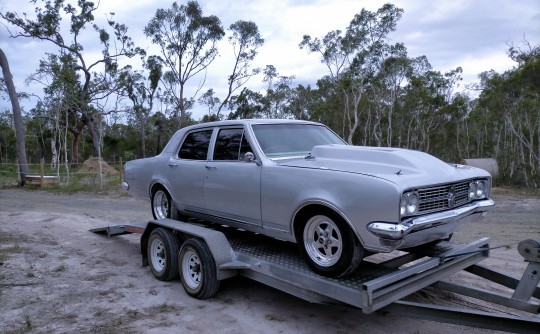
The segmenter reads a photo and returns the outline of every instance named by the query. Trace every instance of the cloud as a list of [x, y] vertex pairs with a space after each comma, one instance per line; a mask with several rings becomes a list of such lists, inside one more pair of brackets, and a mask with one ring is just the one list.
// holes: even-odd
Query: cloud
[[[500, 72], [512, 67], [513, 63], [506, 57], [507, 43], [520, 44], [525, 37], [533, 45], [540, 43], [540, 2], [533, 0], [510, 1], [502, 0], [454, 0], [436, 1], [394, 0], [394, 5], [405, 10], [403, 16], [398, 23], [396, 31], [390, 35], [390, 43], [402, 42], [407, 48], [410, 57], [426, 56], [435, 70], [446, 71], [461, 65], [465, 80], [475, 80], [479, 73], [492, 68]], [[316, 54], [309, 54], [298, 47], [303, 35], [308, 34], [314, 37], [322, 37], [332, 30], [345, 30], [352, 18], [364, 8], [370, 11], [375, 11], [388, 1], [358, 0], [285, 0], [263, 1], [241, 0], [232, 1], [200, 0], [204, 15], [217, 15], [226, 30], [237, 20], [248, 20], [256, 23], [265, 42], [255, 60], [255, 66], [263, 67], [269, 64], [274, 65], [280, 75], [297, 77], [295, 83], [313, 84], [328, 72]], [[156, 52], [142, 31], [158, 8], [169, 9], [173, 3], [169, 0], [124, 0], [102, 1], [96, 19], [103, 22], [110, 11], [115, 13], [114, 19], [130, 28], [129, 33], [138, 45], [152, 52]], [[5, 29], [0, 27], [0, 46], [8, 56], [19, 90], [29, 90], [22, 83], [27, 76], [34, 72], [45, 51], [52, 52], [56, 50], [46, 43], [23, 38], [9, 39]], [[227, 77], [232, 69], [232, 50], [225, 38], [219, 45], [220, 55], [207, 71], [205, 90], [212, 88], [221, 98], [226, 87]], [[30, 16], [34, 11], [30, 2], [17, 0], [0, 0], [2, 11], [27, 12]], [[262, 88], [262, 76], [249, 81], [247, 87], [255, 90]], [[97, 46], [95, 50], [87, 49], [90, 53], [100, 52]], [[201, 79], [197, 78], [192, 82], [198, 85]], [[177, 1], [179, 5], [187, 1]]]

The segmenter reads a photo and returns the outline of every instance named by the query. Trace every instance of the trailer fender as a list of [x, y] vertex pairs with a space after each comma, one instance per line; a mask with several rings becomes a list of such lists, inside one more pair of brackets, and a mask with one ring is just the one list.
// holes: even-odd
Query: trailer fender
[[162, 227], [169, 229], [179, 240], [180, 245], [190, 237], [195, 237], [204, 241], [207, 245], [215, 262], [217, 272], [218, 280], [222, 280], [237, 275], [237, 270], [249, 267], [248, 264], [238, 261], [237, 257], [225, 235], [221, 232], [206, 227], [170, 219], [159, 219], [155, 221], [149, 221], [145, 230], [141, 238], [141, 244], [142, 266], [149, 266], [147, 251], [149, 235], [155, 228]]

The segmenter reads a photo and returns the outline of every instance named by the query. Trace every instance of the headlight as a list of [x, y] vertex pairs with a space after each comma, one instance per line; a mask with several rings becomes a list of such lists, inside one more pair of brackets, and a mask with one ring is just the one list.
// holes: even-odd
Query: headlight
[[403, 218], [403, 216], [413, 215], [417, 213], [418, 213], [419, 205], [419, 200], [417, 195], [414, 192], [404, 193], [401, 199], [400, 206], [400, 214]]
[[477, 181], [472, 181], [469, 185], [469, 199], [472, 200], [481, 199], [486, 198], [487, 185], [487, 181], [483, 180], [475, 180]]

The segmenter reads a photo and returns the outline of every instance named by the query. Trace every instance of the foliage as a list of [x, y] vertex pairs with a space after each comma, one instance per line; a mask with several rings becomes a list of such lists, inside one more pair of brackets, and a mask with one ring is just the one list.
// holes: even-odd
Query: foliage
[[[92, 138], [94, 156], [99, 156], [100, 144], [98, 130], [94, 128], [94, 120], [100, 118], [90, 106], [92, 102], [96, 103], [114, 90], [114, 80], [111, 79], [118, 67], [118, 59], [122, 57], [132, 57], [143, 52], [140, 48], [135, 47], [133, 42], [127, 34], [127, 27], [114, 21], [110, 18], [106, 21], [115, 38], [111, 38], [111, 34], [107, 28], [101, 27], [94, 23], [94, 11], [98, 8], [94, 3], [86, 0], [78, 0], [76, 7], [62, 0], [42, 0], [43, 7], [35, 6], [35, 19], [29, 18], [26, 14], [22, 17], [14, 12], [0, 13], [0, 17], [19, 29], [10, 36], [31, 38], [51, 43], [59, 48], [61, 56], [68, 55], [69, 64], [64, 57], [64, 68], [74, 72], [82, 72], [78, 97], [74, 108], [66, 107], [66, 112], [71, 112], [78, 120], [74, 126], [68, 128], [73, 135], [72, 148], [72, 160], [76, 165], [78, 156], [77, 148], [78, 140], [85, 126]], [[84, 45], [79, 41], [84, 40], [83, 33], [88, 26], [92, 27], [102, 47], [101, 58], [93, 62], [89, 62], [88, 56], [84, 54]], [[62, 34], [62, 22], [65, 17], [64, 12], [69, 18], [69, 34]], [[102, 72], [96, 72], [97, 66], [103, 66]]]
[[233, 33], [228, 39], [232, 45], [235, 57], [232, 73], [228, 76], [228, 85], [227, 96], [224, 98], [216, 112], [216, 117], [219, 119], [222, 108], [227, 105], [232, 94], [241, 87], [252, 77], [256, 75], [260, 72], [260, 68], [255, 68], [251, 69], [251, 63], [257, 54], [257, 49], [263, 45], [264, 40], [260, 35], [257, 25], [253, 22], [239, 20], [231, 25], [229, 29]]
[[[228, 41], [235, 56], [229, 73], [227, 93], [219, 99], [216, 87], [205, 87], [204, 75], [218, 54], [218, 42], [226, 35], [218, 17], [204, 15], [196, 0], [181, 4], [173, 3], [169, 9], [159, 9], [145, 28], [145, 34], [160, 50], [160, 55], [141, 55], [142, 67], [131, 65], [120, 68], [118, 57], [135, 55], [139, 50], [126, 35], [127, 28], [110, 20], [108, 24], [120, 46], [118, 52], [111, 49], [113, 39], [104, 28], [98, 28], [93, 21], [94, 3], [80, 0], [77, 7], [60, 0], [51, 0], [36, 8], [37, 19], [20, 18], [16, 13], [4, 13], [0, 17], [22, 30], [12, 35], [46, 40], [60, 47], [57, 53], [46, 54], [29, 80], [43, 84], [44, 94], [24, 120], [27, 134], [27, 154], [31, 164], [42, 158], [60, 164], [66, 162], [69, 155], [86, 158], [95, 154], [97, 139], [99, 152], [108, 162], [157, 155], [179, 127], [194, 123], [190, 111], [197, 101], [208, 110], [200, 122], [224, 119], [261, 118], [290, 118], [317, 121], [325, 124], [354, 145], [388, 146], [422, 150], [449, 162], [460, 162], [464, 159], [492, 157], [499, 162], [500, 183], [540, 188], [540, 49], [525, 42], [522, 46], [509, 45], [508, 55], [517, 65], [504, 73], [486, 72], [479, 74], [478, 96], [473, 96], [466, 90], [459, 91], [462, 71], [460, 67], [444, 72], [433, 69], [426, 56], [410, 57], [403, 43], [388, 44], [388, 34], [396, 29], [403, 11], [388, 3], [375, 12], [363, 10], [356, 14], [344, 30], [334, 30], [319, 38], [304, 36], [299, 47], [319, 55], [328, 70], [313, 84], [295, 84], [295, 75], [283, 76], [271, 63], [264, 68], [253, 67], [253, 61], [264, 41], [256, 24], [250, 21], [238, 20], [229, 27]], [[0, 163], [13, 162], [15, 158], [15, 138], [12, 113], [0, 111]], [[78, 37], [86, 25], [93, 27], [101, 44], [104, 57], [95, 63], [87, 64]], [[70, 36], [61, 35], [62, 9], [70, 18]], [[196, 76], [203, 77], [194, 92], [186, 92], [186, 83]], [[83, 187], [74, 168], [69, 188]], [[100, 103], [114, 95], [114, 104]], [[5, 88], [0, 83], [0, 97], [5, 98]], [[83, 131], [90, 124], [100, 131]], [[246, 85], [257, 77], [261, 79], [252, 86]], [[5, 174], [14, 167], [0, 167]]]
[[363, 109], [360, 108], [363, 96], [370, 79], [375, 76], [377, 72], [381, 67], [385, 50], [390, 47], [385, 42], [388, 34], [396, 29], [397, 22], [401, 17], [403, 10], [387, 3], [376, 12], [371, 12], [364, 9], [359, 13], [355, 15], [344, 33], [339, 30], [331, 31], [322, 38], [313, 38], [306, 34], [299, 46], [321, 55], [321, 60], [328, 68], [330, 78], [341, 92], [344, 101], [343, 108], [343, 127], [346, 131], [342, 131], [342, 136], [347, 138], [348, 144], [353, 144], [353, 139], [359, 126], [361, 126], [361, 120]]
[[518, 184], [530, 187], [540, 187], [540, 46], [533, 47], [527, 44], [527, 50], [518, 50], [514, 47], [510, 47], [509, 56], [517, 62], [518, 66], [501, 74], [493, 72], [485, 72], [480, 75], [482, 92], [476, 102], [465, 128], [472, 138], [467, 138], [469, 150], [478, 154], [495, 157], [499, 163], [500, 173], [505, 183]]
[[175, 1], [168, 10], [158, 9], [153, 17], [144, 30], [146, 36], [151, 38], [152, 43], [158, 46], [162, 56], [161, 60], [166, 70], [163, 76], [163, 82], [170, 101], [174, 106], [174, 110], [180, 111], [180, 120], [179, 127], [186, 126], [187, 112], [193, 104], [196, 93], [191, 97], [186, 97], [186, 83], [193, 77], [206, 69], [215, 58], [218, 52], [216, 44], [225, 34], [220, 21], [216, 16], [204, 16], [200, 5], [195, 1], [188, 1], [187, 5], [178, 5]]

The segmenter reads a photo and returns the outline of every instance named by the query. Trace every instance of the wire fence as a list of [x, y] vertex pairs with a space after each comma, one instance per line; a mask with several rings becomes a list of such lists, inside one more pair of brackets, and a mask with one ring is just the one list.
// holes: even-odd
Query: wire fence
[[[29, 172], [24, 181], [25, 186], [30, 187], [38, 187], [58, 190], [67, 192], [86, 191], [96, 192], [107, 191], [114, 191], [122, 189], [120, 185], [123, 178], [123, 161], [120, 159], [113, 161], [107, 161], [97, 158], [90, 158], [83, 163], [76, 167], [61, 165], [55, 165], [48, 164], [43, 160], [38, 163], [28, 164]], [[16, 163], [4, 162], [0, 164], [0, 188], [20, 186], [22, 184], [20, 176], [20, 166]]]

